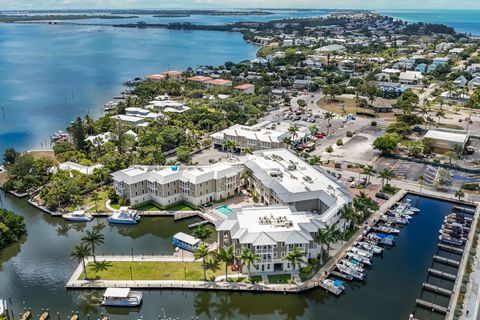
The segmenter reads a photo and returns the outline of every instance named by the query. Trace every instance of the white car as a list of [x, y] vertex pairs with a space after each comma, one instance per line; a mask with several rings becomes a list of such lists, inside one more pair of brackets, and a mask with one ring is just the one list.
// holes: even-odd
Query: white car
[[356, 182], [353, 182], [350, 184], [350, 188], [356, 188], [358, 186]]

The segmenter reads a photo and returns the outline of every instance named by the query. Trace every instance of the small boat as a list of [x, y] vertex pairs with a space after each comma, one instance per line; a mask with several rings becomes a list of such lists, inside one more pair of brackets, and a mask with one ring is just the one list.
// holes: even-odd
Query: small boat
[[328, 290], [330, 292], [338, 296], [339, 295], [344, 292], [345, 288], [343, 281], [339, 280], [328, 279], [324, 279], [322, 282], [324, 288]]
[[336, 265], [337, 269], [341, 272], [351, 276], [355, 279], [362, 281], [367, 277], [362, 273], [353, 269], [349, 268], [343, 265], [337, 264]]
[[341, 259], [338, 263], [346, 266], [357, 271], [362, 272], [364, 271], [363, 264], [362, 264], [356, 260], [352, 259], [352, 260], [345, 259]]
[[463, 240], [454, 238], [448, 235], [445, 235], [443, 234], [439, 236], [439, 240], [444, 243], [447, 244], [455, 246], [460, 247], [464, 245], [464, 241]]
[[383, 225], [378, 225], [371, 228], [375, 231], [378, 231], [383, 233], [392, 234], [399, 234], [400, 232], [400, 230], [395, 228]]
[[101, 302], [100, 302], [102, 306], [127, 307], [132, 307], [139, 306], [142, 301], [142, 292], [138, 291], [131, 291], [130, 288], [107, 288], [103, 295]]
[[380, 254], [383, 252], [383, 248], [380, 247], [368, 242], [359, 242], [357, 245], [362, 248], [369, 251], [374, 253], [375, 254]]
[[0, 299], [0, 316], [8, 314], [7, 313], [7, 301], [2, 299]]
[[370, 233], [367, 235], [367, 239], [371, 239], [377, 242], [377, 243], [386, 245], [393, 246], [395, 243], [394, 239], [392, 235], [387, 235], [383, 233]]
[[340, 272], [336, 271], [332, 271], [331, 274], [335, 276], [346, 280], [351, 281], [354, 279], [353, 276]]
[[62, 216], [65, 220], [75, 222], [89, 222], [93, 220], [93, 216], [87, 213], [83, 210], [77, 210], [70, 213], [63, 214]]
[[365, 265], [370, 266], [372, 265], [372, 263], [370, 259], [351, 252], [347, 252], [346, 255], [347, 257], [358, 261]]
[[51, 135], [51, 141], [55, 142], [62, 139], [68, 138], [68, 134], [65, 132], [61, 130], [60, 130]]
[[114, 212], [111, 216], [107, 218], [108, 223], [119, 224], [137, 224], [140, 218], [140, 217], [137, 211], [128, 209], [128, 207], [121, 207], [119, 211], [118, 212]]
[[356, 247], [353, 247], [349, 249], [349, 251], [364, 257], [371, 259], [373, 255], [371, 252], [367, 251], [361, 249]]

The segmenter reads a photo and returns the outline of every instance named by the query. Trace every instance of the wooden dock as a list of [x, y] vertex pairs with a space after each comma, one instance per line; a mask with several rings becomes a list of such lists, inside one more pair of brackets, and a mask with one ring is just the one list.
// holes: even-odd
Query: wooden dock
[[425, 289], [429, 291], [433, 292], [447, 296], [451, 296], [453, 291], [443, 288], [427, 283], [423, 283], [422, 286]]
[[195, 211], [178, 211], [174, 213], [174, 221], [176, 221], [189, 218], [191, 217], [198, 216], [199, 214], [199, 212]]
[[31, 319], [32, 315], [31, 310], [24, 310], [24, 311], [23, 315], [22, 313], [20, 319], [23, 320], [27, 320]]
[[461, 212], [463, 212], [473, 215], [475, 214], [475, 208], [466, 207], [462, 206], [454, 205], [453, 208]]
[[210, 223], [210, 221], [206, 220], [201, 221], [196, 223], [189, 224], [188, 226], [190, 229], [195, 228], [202, 225], [206, 225]]
[[429, 268], [428, 271], [429, 273], [442, 278], [449, 280], [455, 281], [457, 277], [456, 276], [456, 275], [438, 270], [431, 268]]
[[78, 314], [75, 314], [71, 316], [70, 319], [71, 320], [79, 320], [79, 318]]
[[49, 319], [49, 313], [48, 309], [47, 311], [42, 310], [42, 314], [40, 315], [39, 320], [45, 320]]
[[438, 247], [443, 250], [455, 253], [462, 254], [463, 254], [464, 250], [461, 248], [451, 246], [441, 243], [437, 245], [439, 246]]
[[440, 313], [445, 314], [449, 311], [448, 308], [441, 306], [435, 304], [421, 299], [417, 299], [416, 301], [417, 305], [418, 305], [436, 312]]
[[436, 255], [434, 255], [433, 258], [435, 261], [444, 263], [445, 264], [452, 266], [458, 267], [460, 264], [460, 262], [459, 261]]

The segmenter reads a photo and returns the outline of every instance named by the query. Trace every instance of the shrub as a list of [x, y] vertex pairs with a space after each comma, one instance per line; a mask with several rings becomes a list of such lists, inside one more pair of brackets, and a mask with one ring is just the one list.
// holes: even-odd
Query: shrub
[[341, 139], [337, 139], [336, 144], [339, 146], [343, 145], [343, 140]]
[[371, 126], [377, 126], [377, 122], [375, 121], [371, 121]]
[[353, 168], [353, 165], [349, 163], [348, 165], [347, 163], [347, 168], [350, 168], [348, 169]]
[[346, 134], [347, 137], [352, 137], [353, 135], [354, 134], [350, 131], [347, 131]]
[[328, 146], [325, 150], [328, 154], [329, 153], [333, 152], [333, 147], [332, 146]]

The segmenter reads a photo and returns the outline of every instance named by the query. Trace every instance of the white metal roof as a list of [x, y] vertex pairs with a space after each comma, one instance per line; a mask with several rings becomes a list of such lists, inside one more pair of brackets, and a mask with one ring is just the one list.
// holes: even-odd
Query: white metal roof
[[126, 298], [128, 295], [130, 291], [130, 288], [107, 288], [104, 294], [103, 295], [104, 297], [119, 298]]
[[178, 240], [193, 246], [197, 245], [201, 240], [190, 235], [186, 234], [182, 232], [178, 232], [172, 237]]
[[444, 131], [436, 130], [430, 130], [425, 134], [424, 138], [428, 138], [436, 140], [441, 140], [455, 143], [464, 144], [468, 139], [469, 135], [465, 133], [457, 133]]

